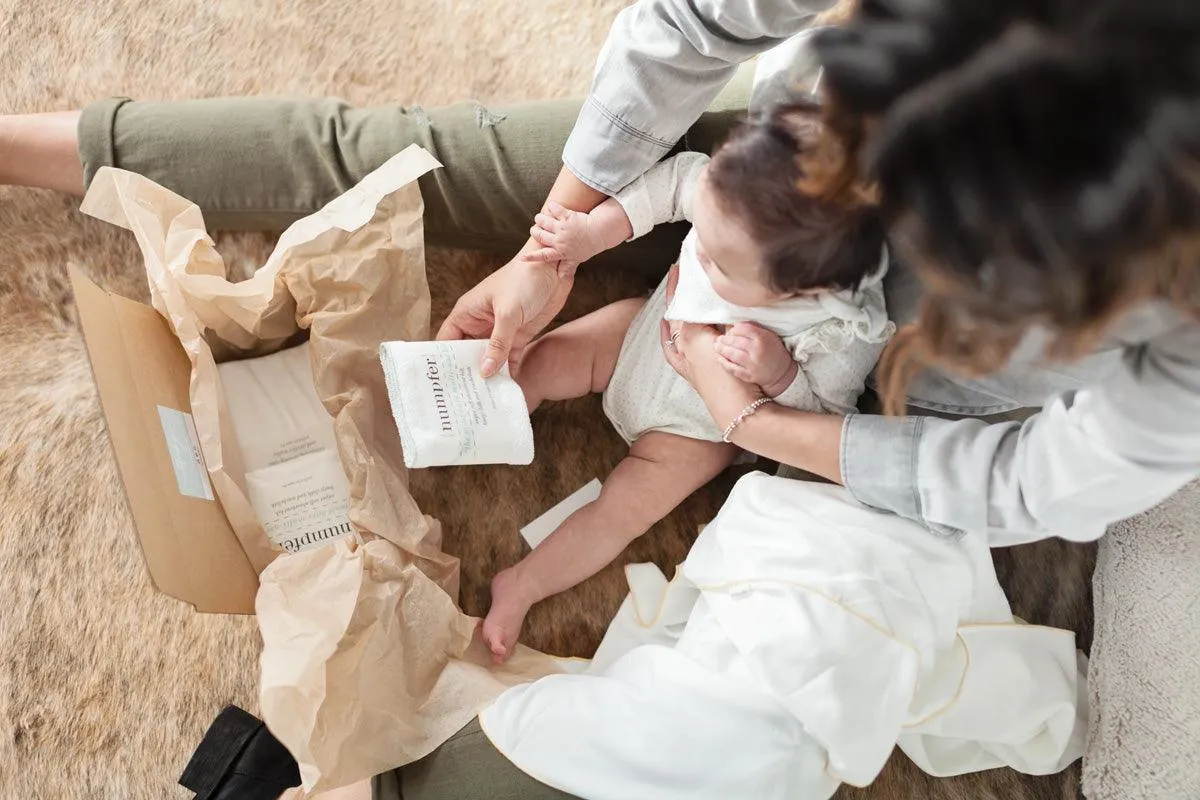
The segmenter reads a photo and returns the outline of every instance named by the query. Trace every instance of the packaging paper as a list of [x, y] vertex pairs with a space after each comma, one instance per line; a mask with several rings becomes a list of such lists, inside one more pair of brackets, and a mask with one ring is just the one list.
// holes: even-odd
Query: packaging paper
[[[424, 268], [422, 205], [416, 179], [439, 164], [415, 145], [403, 151], [325, 208], [288, 228], [269, 259], [250, 280], [231, 284], [197, 206], [143, 177], [107, 167], [97, 172], [82, 211], [133, 231], [145, 260], [153, 304], [177, 334], [192, 364], [190, 396], [197, 435], [215, 494], [261, 579], [256, 608], [263, 637], [261, 709], [269, 728], [299, 760], [306, 790], [340, 787], [424, 756], [464, 724], [505, 687], [556, 671], [552, 659], [524, 650], [500, 670], [493, 669], [476, 633], [476, 621], [457, 610], [458, 561], [442, 552], [440, 526], [421, 513], [409, 493], [401, 448], [391, 416], [378, 352], [381, 341], [428, 339], [429, 297]], [[286, 556], [267, 537], [249, 500], [242, 455], [237, 447], [214, 354], [261, 355], [278, 349], [303, 329], [309, 332], [309, 353], [316, 392], [332, 418], [337, 446], [350, 488], [349, 514], [358, 536]]]

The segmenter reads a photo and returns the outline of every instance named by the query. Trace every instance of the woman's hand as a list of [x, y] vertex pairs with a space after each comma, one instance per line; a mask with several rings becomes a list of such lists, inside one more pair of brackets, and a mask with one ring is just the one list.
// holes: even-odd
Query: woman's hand
[[[727, 426], [747, 405], [765, 396], [760, 386], [740, 379], [727, 370], [715, 347], [722, 334], [712, 326], [677, 322], [671, 323], [663, 320], [661, 324], [664, 357], [679, 374], [695, 388], [719, 427]], [[668, 306], [678, 279], [677, 267], [672, 269], [668, 279]]]
[[[490, 339], [481, 364], [482, 375], [490, 378], [508, 361], [515, 376], [519, 370], [521, 357], [526, 346], [562, 309], [573, 285], [576, 265], [552, 262], [532, 262], [522, 258], [542, 246], [532, 238], [512, 260], [486, 278], [460, 298], [438, 332], [437, 340]], [[564, 166], [548, 195], [547, 203], [586, 212], [603, 203], [605, 195], [583, 183]]]
[[528, 343], [562, 310], [574, 282], [574, 268], [561, 269], [556, 263], [526, 262], [519, 255], [490, 275], [460, 298], [438, 332], [437, 340], [490, 338], [481, 366], [484, 377], [493, 376], [508, 360], [515, 376], [519, 370], [521, 356]]
[[[745, 419], [732, 434], [731, 441], [743, 449], [769, 459], [818, 474], [841, 484], [840, 453], [843, 418], [835, 415], [804, 412], [769, 403]], [[724, 428], [752, 403], [765, 396], [760, 386], [738, 379], [724, 367], [717, 352], [717, 343], [722, 334], [711, 326], [682, 323], [669, 323], [663, 320], [660, 327], [664, 356], [674, 369], [696, 389], [718, 426]], [[677, 281], [677, 269], [673, 269], [668, 282], [668, 305]]]
[[723, 367], [731, 374], [741, 380], [760, 386], [768, 397], [778, 397], [792, 382], [798, 373], [798, 366], [780, 337], [773, 332], [751, 322], [743, 322], [733, 326], [717, 339], [714, 345]]

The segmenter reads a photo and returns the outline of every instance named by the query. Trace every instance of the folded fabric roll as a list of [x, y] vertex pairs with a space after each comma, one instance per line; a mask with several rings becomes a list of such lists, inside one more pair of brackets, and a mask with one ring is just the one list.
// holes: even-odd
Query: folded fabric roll
[[502, 464], [525, 465], [532, 462], [534, 454], [532, 430], [524, 394], [506, 368], [490, 378], [484, 379], [478, 366], [488, 342], [484, 341], [424, 342], [383, 342], [380, 351], [390, 402], [401, 440], [405, 465], [410, 468], [478, 464]]

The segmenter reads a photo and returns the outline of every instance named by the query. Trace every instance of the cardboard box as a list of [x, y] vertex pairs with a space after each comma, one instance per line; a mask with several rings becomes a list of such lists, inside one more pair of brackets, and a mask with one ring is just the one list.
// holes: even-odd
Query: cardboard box
[[199, 612], [253, 614], [258, 579], [211, 488], [191, 423], [189, 394], [190, 364], [181, 344], [164, 319], [153, 308], [103, 290], [73, 265], [69, 272], [80, 321], [108, 431], [142, 552], [154, 586], [165, 594], [191, 604]]

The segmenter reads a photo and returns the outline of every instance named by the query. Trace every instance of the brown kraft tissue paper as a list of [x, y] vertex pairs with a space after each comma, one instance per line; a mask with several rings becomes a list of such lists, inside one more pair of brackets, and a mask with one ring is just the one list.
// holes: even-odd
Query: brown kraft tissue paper
[[[430, 304], [425, 272], [421, 200], [416, 178], [439, 165], [428, 152], [412, 145], [343, 195], [284, 231], [268, 261], [248, 281], [230, 282], [197, 206], [139, 175], [104, 167], [96, 176], [83, 203], [83, 212], [133, 231], [143, 254], [154, 308], [167, 320], [191, 362], [189, 393], [197, 437], [216, 498], [260, 580], [255, 605], [263, 640], [260, 710], [270, 729], [298, 760], [306, 791], [341, 787], [425, 756], [466, 723], [506, 687], [557, 671], [551, 658], [524, 648], [504, 667], [494, 668], [477, 635], [477, 621], [458, 610], [458, 560], [442, 552], [440, 524], [421, 513], [411, 495], [378, 355], [381, 341], [428, 339]], [[287, 556], [271, 543], [253, 511], [216, 364], [220, 357], [260, 355], [278, 349], [307, 329], [314, 388], [332, 419], [340, 458], [350, 486], [350, 515], [355, 535]]]

